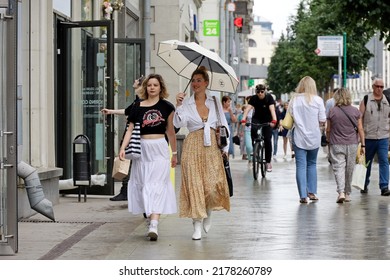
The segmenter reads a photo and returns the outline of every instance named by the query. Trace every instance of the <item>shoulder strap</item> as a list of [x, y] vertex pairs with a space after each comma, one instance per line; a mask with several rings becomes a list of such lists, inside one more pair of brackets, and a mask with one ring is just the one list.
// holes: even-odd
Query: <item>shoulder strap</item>
[[218, 121], [218, 125], [222, 125], [220, 116], [219, 109], [217, 105], [216, 97], [214, 95], [213, 98], [216, 111]]
[[[364, 104], [366, 108], [368, 100], [368, 95], [365, 95], [363, 101], [364, 99]], [[383, 94], [386, 98], [389, 104], [390, 104], [390, 95], [388, 94], [383, 93]]]
[[349, 119], [353, 126], [355, 131], [356, 131], [357, 133], [358, 129], [356, 125], [352, 119], [350, 117], [343, 109], [341, 106], [337, 106], [347, 117]]

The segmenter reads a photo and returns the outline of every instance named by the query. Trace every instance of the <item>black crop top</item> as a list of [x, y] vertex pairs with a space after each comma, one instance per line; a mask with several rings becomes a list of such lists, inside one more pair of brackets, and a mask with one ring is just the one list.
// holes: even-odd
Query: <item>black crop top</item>
[[169, 116], [175, 109], [173, 104], [164, 99], [160, 99], [155, 105], [146, 107], [140, 106], [140, 103], [136, 103], [133, 107], [128, 117], [128, 121], [134, 123], [139, 122], [141, 125], [141, 135], [154, 134], [165, 134], [166, 130], [167, 122]]

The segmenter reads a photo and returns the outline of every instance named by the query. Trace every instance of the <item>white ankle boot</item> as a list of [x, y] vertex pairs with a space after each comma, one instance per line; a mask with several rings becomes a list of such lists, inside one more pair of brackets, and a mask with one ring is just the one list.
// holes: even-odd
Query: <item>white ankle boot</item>
[[192, 236], [192, 239], [195, 240], [200, 240], [201, 238], [201, 231], [202, 219], [193, 219], [194, 232]]
[[207, 234], [211, 227], [211, 213], [212, 211], [208, 209], [207, 212], [207, 218], [204, 218], [203, 221], [203, 229]]
[[155, 220], [151, 220], [150, 223], [148, 233], [148, 235], [147, 235], [150, 239], [150, 241], [157, 241], [158, 237], [158, 221]]

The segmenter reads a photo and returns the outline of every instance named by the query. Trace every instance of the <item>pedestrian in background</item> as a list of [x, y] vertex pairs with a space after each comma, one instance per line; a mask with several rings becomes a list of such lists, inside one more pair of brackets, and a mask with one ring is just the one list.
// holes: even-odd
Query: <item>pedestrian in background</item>
[[231, 104], [231, 98], [228, 96], [223, 96], [222, 98], [222, 102], [223, 112], [227, 121], [230, 133], [229, 137], [230, 141], [228, 154], [232, 156], [233, 159], [234, 157], [234, 144], [232, 139], [234, 133], [233, 124], [237, 123], [237, 118], [233, 111]]
[[291, 131], [293, 148], [295, 153], [296, 165], [296, 178], [300, 199], [300, 203], [308, 203], [308, 199], [313, 200], [318, 200], [317, 193], [317, 157], [321, 139], [321, 128], [324, 129], [326, 119], [324, 103], [322, 98], [317, 95], [317, 90], [315, 81], [310, 76], [305, 76], [300, 80], [295, 93], [289, 105], [291, 114], [294, 120], [294, 125]]
[[[192, 237], [193, 240], [200, 240], [202, 235], [202, 225], [206, 233], [210, 230], [211, 224], [211, 212], [217, 210], [225, 210], [230, 211], [230, 199], [228, 185], [226, 180], [221, 151], [217, 144], [216, 137], [216, 129], [218, 124], [218, 120], [215, 102], [216, 102], [222, 124], [227, 127], [228, 125], [221, 103], [218, 98], [214, 98], [205, 91], [210, 81], [206, 68], [202, 66], [192, 73], [191, 80], [191, 87], [194, 94], [187, 98], [185, 93], [179, 93], [176, 97], [176, 112], [174, 118], [174, 123], [175, 127], [187, 127], [189, 132], [184, 141], [182, 146], [181, 169], [180, 210], [180, 217], [193, 218], [194, 231]], [[226, 146], [223, 150], [224, 155], [227, 156], [229, 146]]]
[[[244, 120], [242, 115], [241, 121], [240, 119], [241, 124], [244, 128], [244, 139], [247, 156], [248, 162], [248, 164], [252, 163], [253, 151], [253, 146], [251, 134], [251, 125], [253, 113], [254, 112], [253, 108], [248, 111], [245, 121], [246, 122], [241, 122]], [[252, 96], [248, 96], [247, 98], [246, 96], [246, 102], [249, 102], [250, 97]], [[245, 110], [247, 107], [246, 105]]]
[[360, 111], [363, 115], [363, 125], [365, 137], [365, 146], [367, 169], [366, 178], [364, 190], [361, 190], [361, 193], [367, 193], [370, 179], [372, 164], [375, 154], [377, 154], [379, 166], [379, 186], [382, 196], [389, 196], [390, 192], [388, 188], [389, 180], [389, 161], [388, 157], [389, 141], [389, 134], [390, 130], [389, 125], [390, 107], [387, 98], [384, 98], [383, 90], [384, 86], [383, 79], [375, 78], [372, 87], [374, 92], [366, 97], [367, 102], [366, 105], [363, 99], [360, 104]]
[[[276, 126], [277, 122], [277, 117], [275, 111], [275, 103], [274, 99], [271, 94], [267, 94], [265, 85], [259, 84], [256, 87], [256, 95], [251, 96], [249, 100], [248, 104], [244, 112], [242, 123], [246, 124], [246, 118], [250, 110], [254, 109], [254, 112], [252, 116], [252, 123], [261, 124], [268, 123], [271, 125], [263, 127], [264, 142], [265, 152], [266, 168], [267, 172], [272, 172], [272, 166], [271, 162], [272, 152], [272, 129]], [[254, 125], [251, 127], [251, 131], [252, 145], [257, 137], [257, 133], [258, 127]]]
[[[287, 146], [290, 146], [290, 150], [292, 153], [292, 146], [290, 142], [289, 144], [288, 132], [289, 130], [282, 127], [284, 126], [280, 125], [279, 126], [279, 135], [282, 136], [283, 140], [283, 150], [284, 154], [283, 159], [286, 159], [287, 157]], [[280, 119], [279, 123], [283, 120], [287, 112], [289, 103], [287, 101], [283, 103], [283, 108], [281, 113], [280, 114]]]
[[282, 110], [283, 110], [283, 106], [281, 104], [280, 98], [275, 106], [275, 113], [277, 118], [277, 122], [275, 126], [272, 131], [273, 145], [273, 158], [276, 159], [278, 148], [279, 130], [280, 123]]
[[245, 110], [246, 106], [247, 105], [243, 105], [240, 110], [240, 114], [237, 117], [237, 126], [238, 124], [237, 131], [237, 135], [239, 136], [240, 142], [240, 153], [242, 156], [242, 160], [247, 160], [248, 158], [247, 152], [246, 150], [244, 137], [245, 131], [245, 125], [241, 124], [241, 122], [243, 115], [243, 111]]
[[335, 104], [330, 110], [327, 116], [326, 137], [329, 144], [329, 158], [331, 162], [336, 182], [336, 190], [338, 194], [336, 203], [351, 202], [351, 191], [352, 175], [356, 161], [359, 139], [361, 142], [361, 147], [360, 152], [363, 156], [365, 151], [364, 132], [362, 122], [362, 115], [360, 111], [352, 105], [352, 99], [349, 90], [345, 88], [339, 88], [334, 95]]
[[[176, 137], [173, 122], [173, 118], [175, 109], [173, 105], [165, 99], [169, 96], [163, 78], [157, 74], [150, 74], [145, 80], [142, 85], [142, 89], [139, 94], [142, 100], [136, 108], [131, 111], [128, 117], [129, 125], [120, 148], [119, 156], [121, 160], [125, 159], [125, 149], [129, 142], [135, 123], [140, 123], [141, 145], [141, 158], [132, 160], [132, 170], [128, 185], [128, 207], [130, 213], [137, 214], [145, 213], [150, 222], [147, 234], [151, 241], [156, 241], [158, 237], [158, 223], [161, 214], [172, 214], [177, 212], [175, 191], [170, 179], [170, 167], [176, 167], [177, 162]], [[171, 160], [168, 144], [166, 140], [167, 135], [172, 151], [172, 155]]]
[[[122, 180], [122, 185], [119, 193], [115, 196], [110, 198], [111, 201], [127, 201], [128, 197], [127, 193], [129, 176], [130, 176], [131, 164], [129, 170], [129, 171], [127, 176]], [[132, 108], [135, 103], [134, 102], [125, 109], [110, 109], [104, 108], [100, 111], [105, 115], [111, 114], [124, 115], [128, 116], [129, 115]], [[135, 93], [135, 102], [140, 100], [139, 99], [138, 92], [141, 88], [142, 83], [144, 79], [144, 75], [140, 77], [134, 81], [133, 86]], [[123, 142], [121, 141], [120, 145]], [[123, 136], [122, 139], [123, 141]]]
[[[335, 105], [335, 100], [334, 95], [338, 88], [334, 88], [331, 94], [331, 95], [327, 101], [326, 99], [325, 105], [325, 109], [326, 117], [328, 117], [331, 107], [332, 109]], [[331, 163], [330, 156], [330, 145], [326, 145], [328, 146], [324, 147], [324, 152], [328, 153], [327, 154], [327, 158], [329, 163]]]

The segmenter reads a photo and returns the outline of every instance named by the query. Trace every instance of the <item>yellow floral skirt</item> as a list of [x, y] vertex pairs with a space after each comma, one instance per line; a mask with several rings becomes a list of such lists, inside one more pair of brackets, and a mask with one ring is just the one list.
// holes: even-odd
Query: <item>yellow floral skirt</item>
[[189, 133], [183, 143], [183, 147], [181, 161], [181, 176], [180, 203], [180, 209], [179, 216], [191, 218], [206, 218], [207, 214], [206, 210], [225, 210], [230, 211], [230, 198], [221, 152], [217, 145], [216, 140], [215, 131], [211, 128], [211, 146], [207, 147], [204, 146], [204, 130], [200, 130]]

